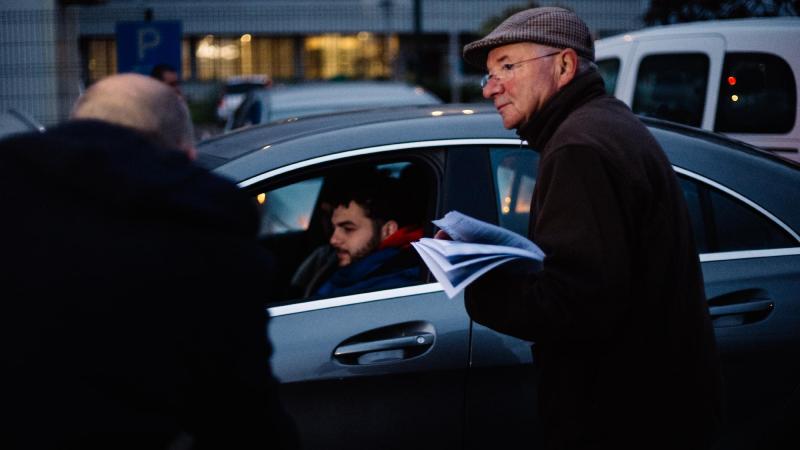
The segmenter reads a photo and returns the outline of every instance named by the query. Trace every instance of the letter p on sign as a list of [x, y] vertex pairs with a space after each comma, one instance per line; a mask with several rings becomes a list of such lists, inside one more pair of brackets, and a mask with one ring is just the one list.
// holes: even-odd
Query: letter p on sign
[[144, 60], [147, 51], [157, 48], [161, 41], [161, 37], [159, 31], [154, 28], [142, 28], [138, 30], [137, 36], [138, 58], [140, 60]]

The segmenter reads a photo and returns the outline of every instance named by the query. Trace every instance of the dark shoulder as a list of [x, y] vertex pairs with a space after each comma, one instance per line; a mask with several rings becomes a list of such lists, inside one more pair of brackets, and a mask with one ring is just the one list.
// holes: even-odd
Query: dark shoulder
[[[582, 154], [584, 158], [593, 160], [621, 180], [634, 185], [645, 184], [653, 171], [663, 171], [669, 169], [669, 163], [660, 145], [640, 119], [621, 100], [608, 96], [602, 96], [588, 102], [575, 110], [559, 127], [550, 143], [554, 147], [547, 154], [551, 157], [556, 157], [566, 149], [573, 149], [575, 154]], [[568, 156], [564, 153], [561, 158]]]

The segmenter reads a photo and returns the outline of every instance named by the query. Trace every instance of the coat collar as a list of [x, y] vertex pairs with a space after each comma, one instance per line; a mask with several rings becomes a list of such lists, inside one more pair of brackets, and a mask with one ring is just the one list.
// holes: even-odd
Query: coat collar
[[555, 94], [535, 116], [532, 120], [518, 127], [517, 133], [521, 138], [527, 140], [530, 147], [538, 151], [543, 149], [565, 118], [576, 109], [592, 99], [605, 95], [605, 90], [602, 77], [595, 69], [577, 77], [566, 86]]

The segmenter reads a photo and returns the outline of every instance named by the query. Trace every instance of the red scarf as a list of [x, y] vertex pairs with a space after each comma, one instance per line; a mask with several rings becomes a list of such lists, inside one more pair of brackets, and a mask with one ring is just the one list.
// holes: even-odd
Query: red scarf
[[409, 247], [411, 242], [417, 241], [424, 236], [422, 227], [412, 226], [401, 227], [381, 242], [378, 249], [379, 250], [387, 248], [405, 248]]

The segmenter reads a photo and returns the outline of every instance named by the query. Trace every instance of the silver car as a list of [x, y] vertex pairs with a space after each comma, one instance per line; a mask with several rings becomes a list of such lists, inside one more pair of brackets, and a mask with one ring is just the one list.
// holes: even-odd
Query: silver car
[[[469, 320], [461, 295], [451, 300], [426, 272], [416, 282], [402, 287], [327, 298], [304, 298], [291, 286], [294, 273], [304, 259], [328, 240], [330, 222], [323, 204], [329, 180], [343, 169], [379, 167], [402, 178], [410, 166], [417, 169], [416, 187], [410, 194], [428, 221], [453, 210], [526, 234], [531, 195], [536, 181], [538, 154], [524, 146], [513, 132], [505, 130], [491, 105], [440, 105], [329, 115], [249, 128], [210, 140], [200, 146], [201, 161], [219, 174], [233, 179], [262, 205], [262, 243], [279, 261], [274, 283], [264, 288], [273, 298], [269, 336], [276, 350], [271, 363], [281, 384], [283, 402], [296, 421], [306, 449], [434, 448], [439, 449], [531, 448], [536, 439], [536, 387], [530, 343], [494, 331]], [[692, 220], [705, 282], [705, 289], [722, 358], [727, 394], [727, 425], [719, 448], [776, 448], [778, 444], [794, 443], [780, 448], [799, 448], [796, 426], [800, 421], [800, 223], [800, 172], [798, 166], [768, 153], [718, 135], [653, 119], [644, 121], [665, 150], [682, 184]], [[429, 221], [425, 233], [429, 237], [435, 232]]]

